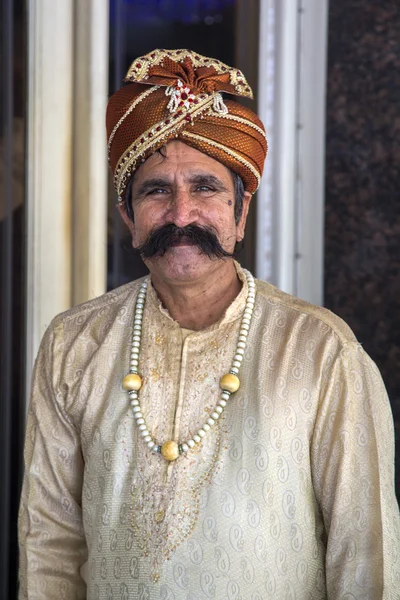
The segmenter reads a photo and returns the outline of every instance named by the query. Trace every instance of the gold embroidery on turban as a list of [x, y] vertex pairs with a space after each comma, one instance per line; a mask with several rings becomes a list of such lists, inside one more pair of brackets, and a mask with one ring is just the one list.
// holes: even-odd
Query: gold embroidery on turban
[[123, 197], [128, 183], [134, 172], [145, 159], [169, 141], [176, 138], [214, 158], [241, 176], [248, 191], [254, 193], [259, 185], [267, 150], [267, 143], [263, 124], [254, 112], [234, 101], [223, 99], [221, 92], [252, 98], [252, 91], [241, 71], [230, 67], [217, 60], [205, 57], [188, 50], [156, 50], [132, 62], [125, 79], [126, 84], [110, 98], [107, 110], [107, 124], [109, 161], [114, 177], [114, 182], [119, 198]]

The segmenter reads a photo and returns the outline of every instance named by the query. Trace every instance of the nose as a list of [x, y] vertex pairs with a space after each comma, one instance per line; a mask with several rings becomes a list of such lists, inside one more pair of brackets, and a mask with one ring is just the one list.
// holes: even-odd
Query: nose
[[197, 218], [198, 210], [195, 202], [191, 196], [188, 190], [182, 189], [177, 189], [173, 193], [169, 210], [169, 218], [174, 224], [180, 227], [184, 227], [192, 222]]

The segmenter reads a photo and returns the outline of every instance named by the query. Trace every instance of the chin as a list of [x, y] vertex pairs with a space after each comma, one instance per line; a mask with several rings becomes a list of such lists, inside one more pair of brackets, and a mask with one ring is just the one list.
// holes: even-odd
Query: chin
[[204, 254], [199, 252], [198, 246], [182, 246], [168, 249], [164, 256], [154, 259], [146, 260], [146, 265], [151, 273], [156, 275], [162, 279], [173, 281], [182, 281], [195, 280], [213, 270], [220, 264], [225, 263], [227, 259], [217, 259], [209, 258]]

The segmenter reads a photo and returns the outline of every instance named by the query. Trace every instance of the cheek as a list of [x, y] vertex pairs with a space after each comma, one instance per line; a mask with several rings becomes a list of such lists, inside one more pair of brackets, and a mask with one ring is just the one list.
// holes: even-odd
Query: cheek
[[140, 244], [148, 237], [149, 233], [161, 224], [159, 216], [154, 208], [146, 206], [140, 206], [135, 209], [134, 214], [134, 233], [132, 233], [132, 236], [134, 244]]

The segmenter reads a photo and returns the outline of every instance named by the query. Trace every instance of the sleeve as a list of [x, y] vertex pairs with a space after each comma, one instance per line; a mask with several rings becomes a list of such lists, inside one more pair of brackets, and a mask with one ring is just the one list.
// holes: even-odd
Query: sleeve
[[366, 598], [391, 600], [400, 599], [400, 516], [394, 488], [394, 435], [392, 414], [384, 385], [377, 368], [358, 343], [352, 342], [346, 344], [326, 373], [325, 381], [321, 388], [321, 397], [312, 444], [311, 455], [315, 493], [321, 509], [326, 531], [326, 578], [328, 600]]
[[61, 369], [63, 362], [63, 323], [50, 326], [43, 338], [33, 372], [31, 401], [28, 413], [24, 454], [25, 470], [19, 516], [19, 543], [20, 547], [19, 600], [53, 600], [57, 598], [64, 600], [80, 600], [86, 598], [86, 587], [79, 570], [88, 557], [82, 523], [81, 497], [84, 466], [80, 444], [80, 437], [64, 409], [64, 398], [66, 387], [62, 380]]

